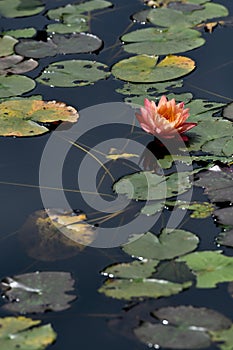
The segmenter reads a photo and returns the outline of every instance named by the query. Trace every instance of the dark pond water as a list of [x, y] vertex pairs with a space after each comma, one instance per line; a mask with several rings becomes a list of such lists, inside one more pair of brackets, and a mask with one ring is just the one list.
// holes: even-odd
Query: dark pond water
[[[51, 348], [55, 350], [72, 349], [129, 349], [139, 350], [147, 348], [132, 336], [131, 330], [137, 323], [144, 311], [140, 309], [131, 316], [129, 312], [123, 312], [126, 321], [116, 322], [116, 317], [121, 315], [126, 302], [110, 299], [96, 292], [105, 279], [99, 272], [114, 262], [126, 261], [130, 259], [119, 248], [103, 249], [87, 248], [72, 258], [50, 262], [42, 262], [28, 257], [22, 244], [20, 244], [18, 231], [32, 213], [43, 208], [38, 187], [40, 158], [50, 134], [32, 138], [1, 138], [1, 170], [0, 181], [19, 184], [14, 185], [1, 184], [0, 263], [2, 277], [40, 270], [45, 271], [70, 271], [76, 282], [75, 286], [78, 297], [70, 309], [62, 312], [41, 314], [38, 318], [51, 323], [58, 334], [58, 339]], [[180, 90], [192, 92], [196, 98], [227, 102], [233, 99], [233, 62], [232, 27], [219, 27], [211, 34], [205, 32], [206, 45], [185, 54], [196, 61], [197, 69], [184, 79], [184, 87]], [[79, 58], [96, 59], [111, 66], [120, 59], [127, 56], [120, 48], [118, 39], [132, 24], [130, 16], [144, 7], [140, 0], [113, 0], [114, 8], [97, 15], [91, 22], [91, 31], [104, 40], [104, 48], [98, 55], [92, 54], [69, 55], [69, 58]], [[102, 80], [94, 85], [80, 88], [52, 88], [39, 85], [32, 94], [41, 94], [45, 100], [53, 100], [62, 101], [80, 110], [100, 103], [122, 101], [122, 95], [116, 93], [115, 89], [123, 84], [111, 78], [106, 81]], [[226, 286], [223, 282], [217, 289], [190, 289], [176, 296], [148, 302], [150, 309], [162, 306], [186, 304], [209, 307], [221, 312], [233, 320], [232, 309], [232, 299], [226, 291]], [[184, 228], [200, 235], [200, 250], [217, 248], [214, 243], [214, 238], [220, 230], [215, 224], [212, 218], [201, 220], [189, 220], [185, 223]], [[47, 18], [41, 15], [35, 15], [32, 23], [29, 18], [11, 19], [1, 19], [1, 28], [12, 29], [31, 25], [40, 30], [47, 24]], [[72, 172], [77, 169], [82, 152], [76, 149], [76, 165], [69, 161], [66, 181], [70, 188], [75, 188], [75, 176]], [[93, 144], [102, 138], [104, 140], [110, 136], [128, 132], [124, 130], [111, 131], [99, 128], [98, 135], [92, 134]], [[69, 198], [74, 209], [88, 210], [78, 194], [72, 193]], [[49, 63], [55, 60], [55, 57], [42, 59], [39, 68], [26, 75], [34, 78]], [[47, 9], [64, 5], [69, 2], [51, 0], [46, 2]], [[217, 1], [226, 6], [233, 17], [233, 4], [227, 0]], [[128, 170], [115, 168], [116, 177], [125, 174]], [[198, 199], [202, 191], [198, 188], [194, 193], [194, 198]], [[105, 191], [110, 193], [111, 189], [107, 181], [104, 186]], [[145, 142], [149, 142], [152, 138], [145, 136]], [[1, 310], [1, 317], [8, 314]], [[232, 253], [226, 249], [227, 255]], [[159, 228], [162, 222], [157, 222]]]

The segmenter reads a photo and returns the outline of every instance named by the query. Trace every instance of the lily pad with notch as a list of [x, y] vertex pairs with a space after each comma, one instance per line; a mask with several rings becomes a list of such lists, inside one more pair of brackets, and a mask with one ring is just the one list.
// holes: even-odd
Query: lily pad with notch
[[143, 322], [139, 327], [134, 330], [135, 335], [143, 342], [155, 346], [173, 349], [196, 349], [205, 348], [211, 345], [211, 336], [212, 332], [225, 330], [232, 326], [231, 320], [225, 317], [225, 316], [214, 310], [205, 308], [199, 308], [191, 306], [180, 306], [176, 307], [165, 307], [152, 312], [152, 315], [162, 323], [157, 323]]
[[46, 67], [39, 78], [37, 78], [37, 81], [43, 84], [51, 86], [64, 87], [71, 87], [91, 85], [99, 80], [108, 78], [110, 74], [106, 65], [96, 61], [82, 60], [68, 60], [64, 61], [55, 62]]
[[127, 52], [137, 54], [158, 55], [162, 55], [178, 53], [188, 51], [201, 46], [206, 42], [201, 36], [199, 31], [188, 28], [180, 30], [181, 29], [176, 30], [175, 28], [168, 29], [154, 28], [147, 28], [143, 29], [140, 29], [126, 34], [121, 37], [121, 39], [124, 43], [123, 49]]
[[5, 136], [33, 136], [42, 134], [49, 131], [48, 127], [37, 123], [51, 123], [59, 121], [76, 122], [79, 116], [77, 111], [73, 107], [67, 106], [63, 103], [52, 101], [47, 102], [39, 100], [23, 99], [17, 100], [10, 100], [0, 103], [0, 118], [1, 122], [0, 129], [0, 135]]
[[198, 237], [194, 234], [188, 231], [176, 229], [170, 229], [166, 228], [168, 229], [163, 229], [158, 237], [152, 233], [148, 232], [142, 235], [137, 239], [133, 236], [131, 242], [128, 243], [122, 248], [124, 252], [134, 257], [141, 257], [145, 259], [150, 259], [163, 260], [172, 259], [179, 256], [183, 255], [196, 249], [198, 245], [199, 241]]
[[44, 5], [43, 5], [41, 0], [13, 0], [9, 1], [7, 0], [1, 0], [0, 3], [0, 15], [10, 18], [20, 17], [31, 16], [39, 13], [44, 9]]
[[3, 306], [4, 309], [13, 312], [17, 312], [22, 314], [29, 313], [39, 313], [49, 311], [59, 311], [64, 310], [70, 307], [70, 302], [76, 299], [76, 295], [71, 294], [67, 294], [67, 292], [73, 291], [74, 280], [73, 280], [69, 272], [44, 272], [38, 272], [30, 273], [4, 278], [1, 282], [1, 288], [3, 292], [3, 295], [8, 303]]
[[45, 41], [38, 41], [31, 39], [22, 39], [15, 47], [16, 53], [29, 57], [36, 58], [42, 58], [48, 56], [54, 56], [58, 54], [87, 53], [97, 51], [102, 45], [102, 40], [96, 36], [92, 34], [82, 33], [76, 34], [68, 34], [64, 35], [60, 34], [55, 34], [49, 38]]
[[195, 66], [194, 61], [189, 58], [182, 56], [177, 56], [171, 55], [167, 56], [161, 61], [157, 65], [158, 56], [141, 55], [137, 55], [120, 61], [115, 64], [112, 68], [112, 74], [117, 78], [121, 80], [126, 81], [138, 83], [148, 83], [161, 82], [173, 79], [178, 78], [187, 74], [194, 70]]
[[19, 317], [8, 317], [0, 318], [0, 344], [1, 350], [14, 350], [18, 349], [37, 350], [43, 350], [55, 341], [57, 336], [50, 324], [40, 325], [41, 321], [39, 320], [34, 320], [21, 316]]
[[7, 75], [8, 73], [13, 74], [17, 74], [24, 73], [30, 71], [34, 69], [38, 66], [38, 62], [32, 59], [24, 60], [24, 57], [17, 55], [9, 55], [11, 56], [1, 57], [0, 60], [0, 75]]

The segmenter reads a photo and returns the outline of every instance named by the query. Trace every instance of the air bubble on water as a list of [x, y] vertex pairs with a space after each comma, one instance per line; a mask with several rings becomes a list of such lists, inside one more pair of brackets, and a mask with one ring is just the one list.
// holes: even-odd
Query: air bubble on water
[[109, 279], [110, 278], [114, 278], [114, 274], [108, 274]]
[[169, 323], [168, 320], [164, 319], [163, 321], [162, 319], [162, 324], [167, 325]]

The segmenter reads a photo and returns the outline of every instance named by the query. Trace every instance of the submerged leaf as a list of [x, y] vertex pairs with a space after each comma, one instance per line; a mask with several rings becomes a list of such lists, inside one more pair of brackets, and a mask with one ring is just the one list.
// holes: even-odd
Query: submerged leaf
[[32, 136], [42, 134], [50, 130], [48, 128], [37, 123], [38, 122], [46, 123], [48, 122], [61, 121], [76, 122], [78, 118], [78, 113], [73, 107], [67, 106], [63, 103], [52, 101], [46, 102], [38, 100], [24, 99], [19, 100], [11, 100], [0, 103], [0, 119], [1, 123], [0, 128], [0, 135], [5, 136]]
[[181, 56], [176, 56], [170, 55], [166, 57], [160, 62], [157, 65], [158, 56], [140, 55], [136, 55], [138, 56], [131, 57], [118, 62], [112, 68], [112, 74], [117, 78], [125, 81], [141, 83], [147, 83], [160, 82], [177, 78], [186, 75], [192, 71], [195, 67], [194, 61], [189, 58]]
[[[76, 214], [72, 212], [67, 212], [60, 210], [50, 210], [49, 211], [50, 217], [45, 210], [36, 211], [34, 214], [29, 217], [19, 232], [19, 238], [30, 257], [44, 261], [54, 261], [69, 258], [77, 254], [87, 245], [94, 240], [96, 232], [94, 228], [85, 221], [86, 217], [85, 214], [80, 213]], [[58, 229], [62, 227], [62, 231]]]
[[40, 83], [54, 87], [54, 86], [63, 87], [70, 87], [90, 85], [101, 79], [105, 79], [111, 74], [107, 71], [108, 67], [106, 65], [96, 61], [82, 60], [68, 60], [66, 61], [61, 61], [55, 62], [50, 65], [43, 71], [41, 76], [36, 80]]
[[233, 226], [233, 207], [227, 207], [229, 208], [224, 208], [216, 210], [215, 209], [214, 215], [217, 216], [219, 222], [224, 225], [228, 225]]
[[149, 232], [143, 235], [137, 239], [123, 246], [123, 250], [128, 254], [135, 257], [142, 257], [147, 259], [151, 259], [162, 260], [171, 259], [178, 256], [183, 255], [193, 250], [198, 246], [199, 240], [197, 236], [192, 233], [188, 231], [176, 229], [175, 230], [169, 229], [163, 229], [161, 233], [158, 237], [155, 235]]
[[73, 290], [74, 281], [71, 277], [70, 273], [66, 272], [54, 272], [38, 272], [8, 277], [2, 280], [1, 284], [1, 288], [5, 297], [10, 303], [4, 305], [3, 308], [12, 312], [18, 312], [22, 314], [27, 313], [37, 313], [49, 311], [59, 311], [64, 310], [70, 307], [69, 303], [77, 297], [73, 295], [65, 293]]
[[233, 228], [232, 230], [224, 232], [223, 232], [218, 235], [216, 240], [218, 244], [227, 246], [232, 247], [233, 247]]
[[36, 350], [42, 350], [54, 342], [56, 338], [56, 334], [52, 328], [50, 324], [37, 326], [42, 322], [39, 320], [33, 320], [29, 318], [21, 317], [6, 317], [4, 318], [0, 318], [0, 346], [1, 350], [15, 350], [19, 349]]

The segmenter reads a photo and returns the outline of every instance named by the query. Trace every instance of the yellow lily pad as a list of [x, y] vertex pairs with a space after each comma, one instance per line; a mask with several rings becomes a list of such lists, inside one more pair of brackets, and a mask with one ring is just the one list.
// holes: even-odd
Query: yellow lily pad
[[147, 83], [160, 82], [178, 78], [187, 74], [191, 72], [195, 67], [195, 62], [189, 58], [182, 56], [169, 55], [165, 57], [162, 61], [157, 64], [158, 56], [139, 55], [120, 61], [113, 66], [112, 70], [112, 74], [117, 78], [125, 81], [141, 83]]
[[63, 103], [53, 101], [45, 102], [47, 101], [25, 99], [17, 100], [11, 100], [0, 103], [0, 136], [33, 136], [42, 134], [49, 131], [47, 127], [39, 124], [36, 122], [43, 123], [54, 122], [59, 121], [76, 122], [79, 116], [77, 111], [73, 107], [67, 106]]

